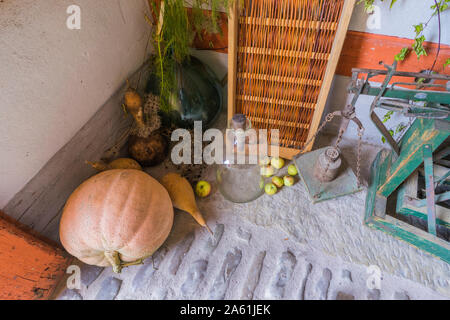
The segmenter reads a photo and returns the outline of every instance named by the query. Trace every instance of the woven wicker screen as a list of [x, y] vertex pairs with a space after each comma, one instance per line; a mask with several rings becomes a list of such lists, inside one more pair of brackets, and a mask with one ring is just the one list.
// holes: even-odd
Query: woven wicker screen
[[254, 128], [268, 129], [270, 141], [270, 129], [279, 129], [279, 141], [282, 147], [282, 156], [289, 158], [303, 147], [308, 138], [312, 138], [317, 129], [321, 118], [355, 2], [355, 0], [237, 0], [230, 16], [229, 37], [229, 117], [236, 113], [243, 113], [251, 120]]

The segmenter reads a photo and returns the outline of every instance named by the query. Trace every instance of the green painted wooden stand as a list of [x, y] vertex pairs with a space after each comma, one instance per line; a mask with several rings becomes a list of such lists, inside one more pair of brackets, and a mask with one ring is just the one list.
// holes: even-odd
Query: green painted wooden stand
[[[450, 243], [436, 236], [436, 223], [447, 227], [446, 215], [436, 211], [434, 191], [434, 181], [432, 153], [442, 145], [450, 135], [450, 118], [438, 120], [434, 119], [423, 119], [417, 118], [402, 139], [399, 145], [399, 156], [394, 151], [382, 150], [377, 156], [371, 168], [371, 179], [366, 201], [365, 218], [365, 224], [375, 229], [381, 230], [389, 234], [450, 263]], [[405, 194], [411, 190], [411, 185], [414, 181], [417, 170], [423, 162], [427, 184], [427, 200], [433, 202], [426, 204], [426, 208], [415, 211], [404, 202], [405, 196], [410, 196], [414, 194]], [[405, 214], [412, 214], [427, 221], [428, 227], [428, 232], [422, 230], [392, 217], [386, 214], [387, 198], [395, 192], [400, 186], [397, 207]], [[416, 205], [422, 206], [423, 202]]]
[[[353, 76], [349, 91], [355, 94], [352, 104], [355, 104], [361, 94], [369, 95], [375, 97], [370, 109], [370, 116], [373, 123], [391, 147], [391, 151], [385, 149], [379, 153], [372, 165], [370, 182], [366, 202], [364, 223], [369, 226], [389, 234], [450, 263], [450, 244], [437, 236], [437, 226], [450, 227], [450, 214], [448, 209], [436, 204], [449, 199], [450, 193], [446, 192], [435, 195], [436, 186], [448, 180], [450, 163], [444, 158], [450, 154], [450, 145], [439, 151], [439, 155], [433, 153], [444, 144], [450, 135], [450, 76], [438, 74], [403, 72], [397, 71], [397, 61], [392, 66], [381, 63], [387, 70], [361, 69], [353, 69]], [[415, 120], [404, 135], [399, 143], [394, 139], [375, 112], [376, 107], [395, 112], [400, 112], [405, 116]], [[394, 218], [386, 214], [387, 199], [397, 190], [397, 214], [411, 215], [423, 220], [427, 225], [427, 232]], [[423, 164], [426, 189], [426, 199], [418, 199], [418, 168]], [[378, 75], [386, 75], [385, 79], [380, 87], [373, 87], [369, 80]], [[413, 81], [392, 83], [393, 77], [408, 78]], [[436, 84], [436, 80], [448, 81], [446, 85]], [[399, 86], [414, 87], [411, 89], [406, 89]], [[438, 163], [442, 168], [436, 166]]]
[[[425, 172], [420, 172], [424, 170], [418, 169], [401, 185], [398, 191], [396, 209], [397, 214], [407, 216], [412, 216], [427, 221], [428, 219], [428, 213], [426, 199], [419, 199], [418, 195], [420, 191], [419, 183], [421, 179], [425, 179]], [[436, 224], [450, 229], [450, 210], [440, 204], [445, 201], [448, 201], [450, 196], [450, 191], [448, 191], [435, 196], [436, 207]], [[441, 178], [444, 176], [447, 184], [450, 179], [445, 175], [450, 171], [448, 168], [435, 164], [433, 167], [435, 180], [437, 184]]]

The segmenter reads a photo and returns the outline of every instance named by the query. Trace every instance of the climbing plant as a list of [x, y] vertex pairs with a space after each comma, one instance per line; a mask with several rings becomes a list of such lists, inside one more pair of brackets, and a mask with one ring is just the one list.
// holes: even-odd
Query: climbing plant
[[[429, 25], [430, 21], [436, 16], [438, 20], [438, 35], [439, 39], [437, 52], [433, 63], [428, 72], [435, 72], [434, 70], [440, 53], [441, 43], [441, 33], [442, 29], [441, 20], [441, 13], [449, 9], [450, 9], [450, 0], [430, 0], [431, 5], [430, 7], [432, 11], [431, 15], [426, 22], [422, 22], [412, 26], [415, 33], [415, 37], [411, 46], [402, 48], [400, 52], [394, 56], [396, 61], [403, 61], [411, 51], [415, 53], [419, 60], [422, 56], [427, 56], [427, 51], [423, 44], [426, 40], [424, 32]], [[375, 3], [376, 0], [359, 0], [358, 4], [364, 4], [365, 11], [369, 13], [373, 12]], [[390, 129], [389, 131], [392, 136], [402, 133], [408, 127], [402, 123], [394, 129]], [[384, 123], [388, 122], [393, 114], [393, 112], [389, 111], [384, 115], [383, 120]], [[442, 67], [443, 70], [450, 65], [450, 58], [447, 58]], [[396, 0], [385, 0], [390, 2], [390, 9], [398, 1]], [[384, 136], [382, 139], [383, 143], [385, 142]], [[424, 80], [419, 78], [419, 82]], [[384, 0], [378, 0], [383, 2]]]
[[[415, 36], [414, 40], [411, 46], [409, 47], [402, 48], [400, 52], [395, 56], [395, 60], [400, 61], [404, 60], [408, 54], [412, 51], [415, 53], [419, 60], [421, 56], [426, 56], [427, 54], [426, 48], [423, 45], [426, 40], [424, 33], [430, 22], [436, 15], [439, 21], [438, 25], [439, 31], [439, 47], [433, 64], [430, 70], [433, 71], [439, 55], [441, 38], [441, 13], [449, 9], [450, 9], [450, 0], [430, 0], [431, 5], [432, 13], [428, 20], [412, 26], [414, 28]], [[363, 0], [359, 0], [358, 4], [363, 3], [366, 11], [369, 13], [373, 12], [374, 8], [375, 2], [378, 1], [384, 2], [385, 0]], [[387, 0], [385, 1], [390, 1], [390, 9], [398, 0]], [[450, 58], [448, 58], [444, 64], [444, 68], [450, 65]]]

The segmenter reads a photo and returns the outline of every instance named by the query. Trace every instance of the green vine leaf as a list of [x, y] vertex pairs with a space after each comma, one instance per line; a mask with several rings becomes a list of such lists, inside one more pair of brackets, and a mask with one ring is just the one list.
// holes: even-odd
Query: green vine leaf
[[374, 10], [374, 1], [376, 0], [359, 0], [358, 5], [362, 3], [364, 3], [364, 10], [368, 13], [372, 13]]
[[423, 44], [426, 39], [424, 35], [421, 36], [416, 38], [412, 47], [418, 58], [419, 60], [421, 56], [427, 56], [427, 54], [426, 50], [423, 45]]
[[419, 23], [421, 24], [415, 25], [413, 26], [415, 30], [416, 34], [416, 37], [420, 35], [423, 31], [424, 30], [424, 26], [423, 23]]
[[396, 128], [395, 130], [395, 134], [398, 134], [404, 131], [407, 127], [403, 124], [399, 124]]
[[426, 79], [424, 78], [419, 78], [417, 81], [418, 84], [423, 84], [424, 83]]
[[[440, 12], [442, 12], [450, 8], [450, 0], [440, 0], [442, 1], [438, 2]], [[437, 13], [437, 8], [436, 4], [435, 4], [431, 6], [431, 9], [435, 11], [433, 15], [436, 15]]]
[[392, 115], [393, 115], [394, 112], [393, 111], [389, 111], [384, 115], [383, 122], [384, 123], [385, 123], [390, 120]]
[[[359, 0], [358, 4], [364, 3], [364, 8], [367, 13], [372, 13], [374, 9], [374, 4], [375, 0]], [[390, 7], [391, 10], [393, 6], [397, 1], [398, 0], [396, 0], [391, 0]], [[385, 0], [380, 0], [383, 1]]]
[[[389, 130], [390, 135], [393, 136], [394, 136], [394, 132], [391, 128], [391, 130]], [[386, 143], [386, 140], [384, 136], [382, 136], [382, 139], [381, 139], [383, 143]]]
[[397, 61], [401, 61], [405, 60], [405, 59], [409, 52], [409, 48], [406, 47], [401, 49], [400, 53], [399, 53], [395, 56], [395, 60]]
[[450, 58], [448, 58], [444, 64], [443, 68], [444, 67], [445, 68], [450, 65]]

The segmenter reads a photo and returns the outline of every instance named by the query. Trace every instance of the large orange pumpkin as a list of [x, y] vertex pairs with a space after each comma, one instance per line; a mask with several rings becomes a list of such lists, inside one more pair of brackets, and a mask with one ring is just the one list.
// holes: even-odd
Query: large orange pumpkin
[[174, 214], [171, 200], [165, 188], [157, 181], [146, 173], [136, 170], [109, 170], [92, 177], [79, 186], [69, 198], [64, 209], [60, 224], [60, 239], [65, 249], [71, 254], [87, 264], [101, 266], [113, 266], [114, 272], [121, 272], [122, 268], [134, 264], [140, 264], [146, 258], [150, 256], [163, 244], [171, 230]]

